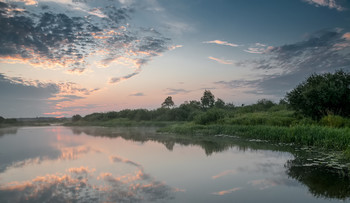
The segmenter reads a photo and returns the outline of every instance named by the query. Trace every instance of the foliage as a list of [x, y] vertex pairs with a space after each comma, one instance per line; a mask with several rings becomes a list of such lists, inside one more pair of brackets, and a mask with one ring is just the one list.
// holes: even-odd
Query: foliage
[[175, 105], [174, 104], [174, 103], [171, 96], [168, 96], [162, 104], [161, 103], [162, 108], [169, 108]]
[[0, 124], [11, 124], [9, 125], [13, 124], [17, 124], [18, 123], [17, 119], [9, 118], [3, 118], [1, 115], [0, 118]]
[[350, 113], [350, 74], [341, 70], [334, 73], [335, 74], [327, 73], [319, 75], [315, 74], [312, 75], [305, 81], [300, 84], [294, 89], [291, 92], [287, 93], [286, 98], [293, 109], [313, 118], [313, 119], [318, 120], [327, 115], [337, 115], [345, 117], [349, 117]]
[[82, 117], [78, 114], [74, 115], [72, 117], [72, 122], [76, 122], [82, 119]]
[[252, 126], [242, 125], [233, 125], [219, 124], [209, 125], [187, 124], [183, 124], [181, 125], [176, 125], [167, 127], [161, 131], [176, 133], [194, 135], [198, 134], [207, 135], [230, 135], [256, 139], [267, 140], [277, 143], [283, 142], [284, 143], [292, 143], [300, 145], [324, 147], [323, 148], [334, 150], [347, 150], [350, 145], [350, 128], [332, 128], [321, 126], [300, 125], [288, 127], [283, 127], [263, 125], [256, 125]]
[[212, 94], [210, 90], [205, 90], [202, 97], [201, 96], [201, 101], [202, 107], [206, 109], [206, 108], [213, 107], [214, 105], [215, 100], [215, 96]]
[[219, 120], [224, 118], [226, 113], [225, 112], [224, 110], [216, 108], [212, 108], [205, 112], [203, 112], [195, 117], [194, 121], [196, 124], [207, 125], [205, 124], [215, 123], [219, 121]]
[[222, 99], [218, 98], [214, 105], [216, 108], [225, 108], [225, 103]]
[[339, 128], [342, 127], [350, 127], [350, 120], [342, 117], [341, 116], [333, 115], [328, 115], [326, 116], [325, 116], [320, 120], [320, 124], [326, 126]]
[[225, 123], [229, 124], [244, 125], [260, 125], [281, 126], [289, 126], [297, 122], [297, 120], [294, 116], [293, 117], [294, 113], [293, 111], [285, 110], [281, 110], [277, 111], [265, 111], [248, 113], [232, 115], [229, 117], [225, 119]]

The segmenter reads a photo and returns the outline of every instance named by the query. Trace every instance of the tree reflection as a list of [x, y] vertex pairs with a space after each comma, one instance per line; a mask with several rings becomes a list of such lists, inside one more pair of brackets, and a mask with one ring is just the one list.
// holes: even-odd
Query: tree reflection
[[321, 165], [315, 166], [308, 165], [308, 152], [295, 150], [295, 147], [279, 144], [271, 144], [255, 140], [251, 141], [222, 135], [220, 136], [194, 136], [163, 134], [157, 134], [156, 129], [146, 128], [112, 128], [78, 127], [72, 127], [73, 133], [78, 134], [86, 133], [87, 135], [109, 137], [121, 137], [126, 140], [131, 140], [141, 142], [153, 141], [161, 143], [169, 150], [173, 150], [175, 144], [187, 146], [192, 145], [200, 146], [208, 156], [214, 153], [225, 151], [232, 147], [236, 147], [239, 151], [254, 150], [265, 150], [289, 152], [293, 154], [296, 158], [293, 160], [289, 160], [285, 165], [287, 169], [286, 173], [290, 177], [297, 180], [308, 187], [310, 193], [316, 197], [325, 198], [329, 198], [346, 199], [350, 197], [350, 180], [349, 178], [339, 174], [339, 170]]
[[308, 187], [310, 193], [317, 197], [325, 198], [329, 198], [346, 199], [350, 198], [350, 178], [343, 175], [341, 170], [333, 169], [326, 166], [314, 165], [308, 166], [306, 157], [296, 157], [296, 159], [288, 161], [286, 164], [287, 171], [287, 175], [292, 178], [297, 180]]
[[172, 151], [176, 143], [183, 146], [189, 146], [193, 145], [200, 146], [204, 151], [207, 156], [209, 156], [214, 153], [222, 152], [234, 147], [241, 151], [252, 150], [261, 150], [284, 151], [291, 151], [291, 148], [284, 146], [274, 145], [264, 142], [257, 142], [239, 138], [230, 136], [200, 136], [202, 135], [194, 136], [181, 135], [165, 134], [159, 134], [156, 132], [156, 128], [144, 127], [121, 127], [117, 128], [101, 127], [70, 127], [72, 131], [75, 135], [87, 134], [88, 135], [102, 137], [108, 137], [113, 138], [120, 137], [126, 140], [130, 140], [140, 142], [154, 141], [162, 144], [170, 151]]
[[16, 127], [11, 127], [7, 128], [0, 128], [0, 137], [5, 136], [3, 135], [13, 134], [17, 134], [17, 132], [18, 128]]

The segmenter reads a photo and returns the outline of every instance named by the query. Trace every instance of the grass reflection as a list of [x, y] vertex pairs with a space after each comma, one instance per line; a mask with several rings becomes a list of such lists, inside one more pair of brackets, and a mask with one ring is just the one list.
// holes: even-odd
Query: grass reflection
[[[156, 134], [156, 129], [148, 128], [107, 128], [71, 127], [72, 131], [77, 134], [83, 133], [94, 136], [111, 137], [121, 137], [126, 140], [131, 140], [141, 142], [154, 141], [163, 144], [168, 150], [172, 150], [175, 144], [187, 146], [195, 145], [201, 147], [208, 156], [214, 153], [224, 151], [234, 146], [241, 151], [252, 150], [265, 150], [289, 152], [293, 154], [295, 158], [287, 162], [285, 165], [287, 175], [292, 178], [307, 186], [309, 190], [315, 197], [323, 198], [350, 199], [350, 180], [348, 175], [344, 173], [340, 174], [338, 169], [334, 167], [328, 167], [324, 165], [312, 166], [306, 164], [306, 160], [311, 153], [291, 145], [279, 144], [272, 144], [259, 140], [253, 140], [241, 139], [236, 137], [223, 135], [211, 136], [191, 135], [193, 136], [183, 135], [161, 134]], [[280, 185], [292, 186], [296, 186], [295, 182], [288, 179], [274, 178], [276, 179], [266, 179], [252, 180], [246, 184], [256, 187], [261, 190]], [[212, 176], [212, 180], [223, 176], [237, 173], [233, 170], [228, 170]], [[234, 192], [242, 188], [233, 188], [227, 190], [211, 193], [217, 195], [222, 195]], [[126, 162], [126, 160], [116, 158], [115, 160]]]

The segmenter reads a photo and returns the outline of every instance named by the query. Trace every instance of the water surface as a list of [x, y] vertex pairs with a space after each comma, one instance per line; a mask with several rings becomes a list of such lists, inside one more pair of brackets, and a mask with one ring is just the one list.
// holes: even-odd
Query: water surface
[[49, 127], [0, 128], [0, 202], [239, 202], [340, 202], [349, 201], [350, 193], [349, 181], [325, 170], [319, 168], [301, 166], [299, 159], [295, 157], [292, 147], [288, 146], [272, 145], [262, 141], [243, 140], [229, 136], [193, 137], [157, 134], [154, 128], [114, 128], [92, 127], [70, 127], [53, 126]]

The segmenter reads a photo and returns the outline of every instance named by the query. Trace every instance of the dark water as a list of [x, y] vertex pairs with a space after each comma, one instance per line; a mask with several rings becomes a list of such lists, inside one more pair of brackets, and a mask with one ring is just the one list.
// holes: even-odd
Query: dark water
[[285, 202], [349, 202], [350, 193], [349, 180], [319, 167], [309, 166], [303, 166], [303, 160], [296, 156], [292, 147], [288, 146], [272, 145], [264, 142], [243, 140], [227, 136], [205, 137], [197, 136], [191, 137], [156, 134], [154, 128], [113, 128], [91, 127], [65, 127], [53, 126], [51, 127], [0, 128], [0, 202], [187, 202]]

